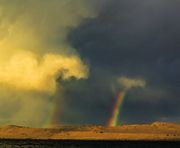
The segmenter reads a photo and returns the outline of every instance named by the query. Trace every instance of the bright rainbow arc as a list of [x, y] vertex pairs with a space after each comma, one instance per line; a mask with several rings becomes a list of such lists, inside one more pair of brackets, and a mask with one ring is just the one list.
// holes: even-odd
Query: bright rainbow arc
[[121, 107], [126, 96], [127, 92], [127, 90], [121, 90], [123, 91], [119, 91], [116, 98], [115, 104], [113, 106], [113, 110], [110, 118], [107, 125], [111, 127], [114, 127], [118, 125], [118, 123], [120, 112]]

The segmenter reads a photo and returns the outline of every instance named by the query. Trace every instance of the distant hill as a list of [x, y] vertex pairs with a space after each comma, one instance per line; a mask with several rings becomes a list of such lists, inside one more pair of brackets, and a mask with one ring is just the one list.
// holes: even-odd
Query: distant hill
[[115, 127], [92, 126], [61, 126], [54, 128], [36, 128], [24, 127], [13, 125], [5, 126], [0, 128], [0, 138], [3, 139], [60, 139], [81, 140], [134, 140], [180, 140], [180, 124], [161, 122], [155, 122], [151, 124], [129, 125], [122, 125]]

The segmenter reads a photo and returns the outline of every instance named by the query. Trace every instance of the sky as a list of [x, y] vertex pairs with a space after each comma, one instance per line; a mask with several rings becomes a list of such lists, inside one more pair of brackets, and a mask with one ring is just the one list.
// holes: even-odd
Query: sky
[[128, 90], [126, 96], [121, 105], [118, 122], [120, 124], [146, 123], [155, 121], [176, 122], [180, 122], [180, 111], [179, 107], [180, 101], [180, 81], [179, 77], [180, 55], [179, 46], [180, 34], [180, 25], [179, 0], [150, 0], [146, 1], [142, 0], [62, 0], [13, 0], [0, 0], [0, 125], [12, 124], [37, 127], [46, 127], [52, 125], [83, 125], [87, 124], [100, 125], [106, 125], [109, 119], [113, 110], [113, 105], [116, 100], [116, 96], [119, 91]]

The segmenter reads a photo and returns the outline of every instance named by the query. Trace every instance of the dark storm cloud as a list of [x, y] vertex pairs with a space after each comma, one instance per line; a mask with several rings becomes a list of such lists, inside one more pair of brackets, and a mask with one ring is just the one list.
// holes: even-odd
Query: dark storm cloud
[[137, 90], [133, 90], [129, 92], [123, 106], [121, 114], [121, 122], [125, 122], [134, 123], [139, 122], [137, 123], [153, 122], [158, 120], [163, 121], [174, 121], [179, 122], [179, 119], [178, 119], [180, 112], [178, 105], [179, 103], [179, 96], [180, 94], [170, 94], [172, 93], [166, 90], [150, 90], [146, 89], [143, 91]]
[[111, 86], [116, 77], [123, 75], [133, 77], [143, 77], [147, 82], [147, 88], [143, 90], [130, 91], [124, 103], [122, 111], [122, 122], [126, 122], [131, 123], [152, 121], [156, 120], [175, 121], [179, 122], [180, 120], [178, 117], [180, 114], [179, 106], [180, 102], [180, 94], [178, 91], [180, 87], [180, 43], [180, 12], [179, 8], [180, 2], [179, 0], [151, 0], [147, 1], [139, 0], [128, 0], [124, 1], [120, 0], [109, 0], [102, 10], [99, 16], [90, 20], [77, 29], [72, 31], [71, 35], [68, 37], [71, 43], [78, 51], [83, 58], [87, 60], [90, 65], [91, 70], [89, 79], [82, 82], [66, 82], [66, 91], [65, 93], [66, 99], [64, 103], [70, 108], [72, 113], [77, 111], [79, 114], [79, 118], [72, 119], [70, 115], [66, 117], [65, 108], [61, 114], [64, 122], [85, 123], [97, 123], [104, 124], [109, 116], [112, 106], [114, 98]]
[[62, 105], [62, 107], [60, 111], [60, 117], [59, 121], [63, 123], [76, 124], [104, 124], [108, 118], [109, 116], [110, 110], [109, 105], [111, 102], [111, 98], [113, 98], [114, 97], [110, 86], [111, 80], [108, 75], [101, 76], [97, 74], [102, 74], [102, 70], [100, 73], [99, 71], [94, 73], [97, 75], [95, 76], [92, 75], [89, 79], [85, 80], [78, 81], [74, 79], [69, 80], [64, 82], [63, 85], [65, 89], [65, 91], [64, 95], [65, 99]]

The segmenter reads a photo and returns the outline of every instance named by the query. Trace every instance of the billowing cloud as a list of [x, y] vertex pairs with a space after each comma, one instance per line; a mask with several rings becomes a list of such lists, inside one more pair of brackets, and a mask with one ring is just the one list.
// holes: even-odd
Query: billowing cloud
[[146, 83], [146, 81], [142, 79], [136, 79], [125, 77], [120, 77], [119, 79], [118, 77], [118, 82], [122, 87], [124, 89], [138, 88], [138, 87], [142, 88], [145, 87]]
[[[93, 2], [86, 0], [50, 0], [16, 0], [12, 1], [6, 0], [0, 0], [0, 80], [0, 103], [3, 107], [0, 108], [0, 124], [16, 124], [34, 126], [42, 126], [43, 124], [44, 116], [48, 116], [49, 111], [58, 99], [62, 99], [63, 93], [61, 84], [58, 84], [60, 88], [57, 93], [60, 93], [61, 98], [59, 98], [55, 95], [57, 87], [56, 81], [60, 76], [64, 81], [71, 77], [75, 77], [76, 79], [87, 78], [88, 74], [88, 68], [81, 59], [75, 49], [73, 49], [67, 40], [67, 36], [70, 30], [77, 27], [83, 22], [84, 18], [91, 18], [96, 16], [96, 11], [92, 4]], [[44, 117], [47, 118], [52, 118], [50, 117]]]
[[7, 85], [14, 88], [22, 90], [31, 90], [40, 91], [51, 92], [55, 92], [56, 86], [56, 80], [58, 77], [62, 77], [63, 79], [67, 79], [71, 77], [75, 77], [78, 79], [87, 77], [88, 71], [88, 69], [81, 61], [77, 56], [70, 56], [62, 55], [48, 54], [44, 55], [41, 60], [38, 61], [37, 56], [37, 55], [28, 52], [24, 52], [22, 53], [16, 53], [16, 54], [12, 56], [12, 58], [1, 67], [0, 68], [0, 83], [4, 85]]

